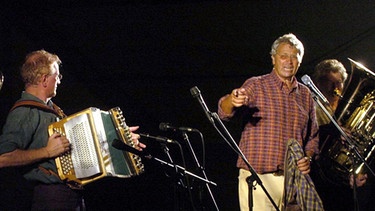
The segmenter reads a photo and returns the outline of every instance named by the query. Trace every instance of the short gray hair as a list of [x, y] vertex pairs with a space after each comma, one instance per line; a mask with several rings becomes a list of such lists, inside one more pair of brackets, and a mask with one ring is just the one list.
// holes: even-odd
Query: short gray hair
[[302, 43], [294, 34], [290, 33], [282, 36], [275, 40], [273, 44], [272, 45], [270, 54], [273, 56], [277, 53], [277, 49], [281, 43], [287, 43], [295, 47], [298, 51], [298, 60], [301, 64], [304, 53], [304, 47]]

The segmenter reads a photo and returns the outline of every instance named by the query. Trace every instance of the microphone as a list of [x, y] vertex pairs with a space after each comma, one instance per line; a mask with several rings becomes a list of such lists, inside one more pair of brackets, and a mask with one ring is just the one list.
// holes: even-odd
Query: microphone
[[197, 99], [204, 111], [206, 115], [210, 122], [211, 120], [212, 124], [214, 121], [211, 115], [211, 113], [205, 103], [201, 95], [201, 93], [197, 86], [195, 86], [190, 89], [191, 94], [194, 98], [198, 98]]
[[163, 122], [159, 124], [159, 129], [163, 131], [166, 131], [171, 130], [175, 132], [176, 131], [185, 131], [189, 132], [198, 131], [197, 129], [186, 127], [176, 127], [172, 126], [168, 123], [163, 123]]
[[138, 150], [126, 144], [122, 141], [118, 139], [114, 139], [112, 143], [112, 146], [117, 149], [119, 150], [131, 152], [132, 153], [140, 156], [144, 156], [144, 152]]
[[140, 133], [139, 135], [142, 137], [144, 137], [148, 138], [153, 139], [161, 143], [177, 143], [177, 142], [171, 139], [165, 137], [157, 136], [152, 136], [148, 134], [144, 134]]
[[303, 75], [301, 79], [305, 85], [309, 87], [324, 103], [329, 104], [329, 102], [326, 98], [315, 85], [311, 79], [308, 75]]

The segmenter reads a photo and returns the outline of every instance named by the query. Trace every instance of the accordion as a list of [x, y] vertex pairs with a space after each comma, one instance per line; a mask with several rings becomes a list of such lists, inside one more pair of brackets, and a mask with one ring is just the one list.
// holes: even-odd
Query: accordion
[[136, 147], [131, 138], [131, 133], [125, 122], [125, 119], [120, 108], [116, 107], [107, 111], [103, 111], [97, 108], [91, 107], [82, 111], [62, 119], [59, 121], [51, 124], [48, 129], [49, 135], [57, 132], [67, 137], [71, 145], [71, 150], [54, 159], [56, 164], [59, 177], [64, 181], [75, 184], [84, 185], [105, 177], [114, 177], [127, 178], [138, 175], [144, 172], [144, 166], [139, 156], [126, 151], [118, 150], [112, 146], [113, 141], [121, 141], [130, 147], [134, 148]]

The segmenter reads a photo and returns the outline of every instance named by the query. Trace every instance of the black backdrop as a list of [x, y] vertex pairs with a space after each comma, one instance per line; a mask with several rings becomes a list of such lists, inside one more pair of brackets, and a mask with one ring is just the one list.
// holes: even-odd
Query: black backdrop
[[[309, 74], [320, 60], [334, 57], [342, 62], [350, 70], [348, 57], [360, 62], [370, 69], [375, 69], [373, 57], [375, 50], [375, 5], [373, 1], [197, 1], [67, 1], [63, 4], [44, 1], [13, 1], [2, 6], [0, 17], [0, 70], [5, 74], [5, 83], [0, 93], [0, 122], [4, 122], [8, 111], [23, 89], [23, 85], [19, 77], [19, 67], [27, 52], [42, 49], [58, 54], [63, 62], [63, 79], [54, 102], [61, 106], [68, 115], [92, 106], [105, 110], [119, 105], [124, 112], [128, 125], [140, 125], [139, 132], [170, 137], [181, 142], [188, 169], [194, 172], [198, 172], [180, 134], [162, 132], [158, 128], [159, 122], [168, 122], [176, 126], [185, 126], [199, 129], [203, 133], [206, 156], [206, 172], [209, 179], [217, 183], [217, 187], [211, 186], [213, 194], [221, 210], [238, 210], [236, 182], [237, 178], [236, 155], [216, 132], [205, 116], [198, 102], [190, 95], [190, 88], [197, 86], [211, 111], [216, 111], [218, 99], [243, 83], [246, 78], [271, 71], [270, 46], [279, 35], [291, 32], [297, 35], [305, 45], [305, 56], [298, 75]], [[146, 173], [136, 178], [128, 179], [105, 179], [87, 187], [86, 201], [89, 209], [113, 209], [126, 208], [130, 210], [170, 210], [177, 207], [186, 207], [187, 196], [176, 197], [185, 202], [176, 205], [175, 179], [165, 174], [166, 169], [154, 162], [145, 160]], [[159, 143], [146, 139], [141, 140], [148, 145], [148, 152], [165, 160], [165, 154]], [[202, 156], [202, 142], [197, 134], [188, 134], [201, 162]], [[240, 122], [225, 123], [237, 142], [239, 137]], [[172, 144], [170, 152], [177, 163], [182, 162], [180, 149]], [[193, 181], [193, 196], [198, 197], [199, 182]], [[204, 207], [212, 208], [211, 201], [204, 192]]]

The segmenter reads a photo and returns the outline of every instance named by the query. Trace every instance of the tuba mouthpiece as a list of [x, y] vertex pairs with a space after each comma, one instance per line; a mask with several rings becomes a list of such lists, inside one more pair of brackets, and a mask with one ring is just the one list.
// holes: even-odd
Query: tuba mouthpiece
[[337, 88], [335, 88], [333, 92], [334, 92], [334, 96], [338, 96], [340, 99], [344, 97], [341, 95], [341, 91]]

